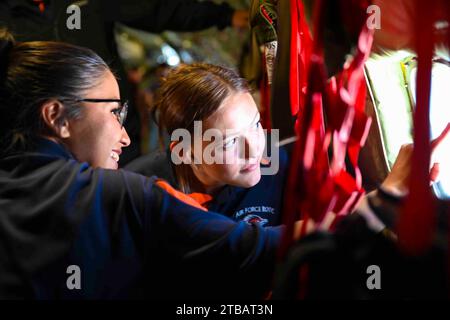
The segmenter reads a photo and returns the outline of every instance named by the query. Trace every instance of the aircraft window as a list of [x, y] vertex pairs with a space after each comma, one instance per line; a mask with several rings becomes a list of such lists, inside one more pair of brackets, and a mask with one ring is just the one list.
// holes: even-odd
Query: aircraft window
[[[399, 51], [382, 55], [374, 55], [366, 62], [366, 75], [369, 86], [369, 91], [374, 107], [376, 117], [374, 125], [378, 125], [382, 138], [382, 143], [387, 166], [391, 168], [396, 158], [401, 145], [412, 141], [413, 116], [412, 112], [415, 105], [415, 99], [417, 64], [414, 54], [407, 51]], [[430, 104], [431, 137], [435, 139], [450, 121], [450, 67], [449, 58], [441, 56], [434, 59], [432, 73], [432, 86]], [[440, 165], [440, 182], [435, 184], [434, 189], [439, 198], [450, 198], [450, 166]], [[436, 159], [441, 163], [450, 163], [450, 139], [446, 140], [440, 154], [436, 154]]]
[[[432, 81], [430, 103], [430, 110], [431, 138], [435, 138], [440, 134], [450, 121], [450, 64], [447, 60], [440, 58], [434, 60], [432, 71]], [[437, 195], [442, 198], [450, 198], [450, 165], [440, 165], [440, 180], [434, 187]], [[411, 65], [411, 70], [409, 74], [409, 92], [415, 105], [416, 97], [416, 83], [417, 67], [415, 63]], [[436, 160], [441, 163], [450, 164], [450, 138], [443, 142], [445, 145], [440, 149], [440, 153], [436, 154]]]
[[369, 91], [372, 99], [376, 117], [374, 125], [378, 125], [382, 137], [382, 141], [387, 167], [391, 168], [396, 158], [402, 144], [408, 143], [412, 142], [412, 115], [411, 104], [404, 77], [400, 61], [412, 57], [412, 54], [406, 51], [399, 51], [383, 55], [373, 55], [366, 63], [366, 75], [369, 85]]

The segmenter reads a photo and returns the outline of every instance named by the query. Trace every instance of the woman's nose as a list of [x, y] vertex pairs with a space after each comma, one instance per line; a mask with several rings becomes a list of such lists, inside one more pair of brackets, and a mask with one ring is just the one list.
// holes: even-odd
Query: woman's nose
[[130, 145], [131, 144], [131, 140], [124, 126], [122, 129], [122, 136], [120, 141], [124, 148], [125, 147], [126, 147]]
[[256, 143], [247, 137], [245, 137], [244, 140], [244, 158], [247, 159], [256, 158], [258, 154], [257, 149], [257, 143]]

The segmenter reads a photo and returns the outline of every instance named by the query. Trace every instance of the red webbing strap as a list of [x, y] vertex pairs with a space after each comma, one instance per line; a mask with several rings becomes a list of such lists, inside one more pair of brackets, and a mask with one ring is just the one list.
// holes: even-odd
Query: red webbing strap
[[302, 114], [304, 107], [306, 95], [308, 68], [312, 47], [312, 40], [305, 17], [303, 4], [301, 0], [290, 0], [291, 16], [291, 24], [290, 69], [290, 98], [292, 115]]
[[[357, 50], [350, 64], [346, 65], [343, 71], [338, 77], [337, 83], [333, 81], [330, 82], [328, 93], [330, 96], [330, 108], [328, 113], [330, 125], [329, 129], [334, 131], [334, 135], [333, 146], [334, 156], [331, 168], [336, 186], [336, 192], [338, 201], [334, 209], [338, 216], [350, 212], [359, 199], [364, 193], [362, 186], [362, 178], [358, 163], [359, 153], [367, 138], [371, 123], [371, 118], [366, 116], [364, 111], [365, 107], [366, 85], [364, 77], [364, 64], [369, 56], [373, 40], [373, 31], [369, 30], [364, 24], [358, 40]], [[347, 154], [355, 173], [355, 179], [346, 172], [345, 163], [345, 157]]]
[[[450, 266], [450, 206], [448, 201], [447, 203], [447, 208], [446, 212], [448, 223], [448, 227], [447, 238], [448, 242], [447, 245], [447, 265]], [[446, 3], [445, 10], [442, 11], [446, 13], [446, 20], [449, 24], [450, 22], [450, 5], [447, 1]], [[450, 48], [450, 31], [447, 27], [447, 33], [446, 42], [443, 43], [445, 43], [447, 48]], [[448, 277], [447, 275], [448, 283], [448, 289], [449, 287], [448, 297], [450, 300], [450, 268], [448, 268]]]
[[289, 75], [290, 79], [289, 83], [290, 87], [290, 103], [292, 115], [296, 115], [299, 111], [299, 64], [298, 66], [299, 61], [298, 56], [300, 52], [299, 30], [298, 21], [299, 23], [298, 10], [298, 0], [290, 0], [291, 24], [290, 45], [290, 64]]
[[418, 56], [416, 95], [416, 109], [414, 115], [414, 146], [411, 169], [412, 174], [409, 185], [409, 192], [398, 223], [398, 236], [400, 248], [406, 253], [412, 255], [419, 255], [423, 253], [430, 247], [435, 229], [435, 204], [431, 195], [429, 173], [431, 148], [430, 141], [429, 107], [431, 84], [432, 62], [434, 47], [433, 28], [434, 18], [432, 1], [415, 0], [417, 14], [415, 18], [416, 24], [416, 45]]
[[[287, 228], [281, 250], [282, 257], [292, 240], [295, 221], [301, 218], [304, 222], [300, 235], [305, 234], [309, 218], [320, 225], [327, 212], [334, 211], [338, 216], [350, 212], [359, 199], [364, 193], [361, 176], [357, 161], [359, 152], [367, 137], [371, 121], [364, 113], [365, 101], [365, 80], [363, 70], [364, 63], [368, 58], [372, 44], [373, 32], [368, 29], [365, 24], [361, 32], [355, 56], [351, 63], [345, 66], [344, 70], [336, 79], [332, 79], [327, 86], [325, 66], [323, 59], [323, 34], [324, 18], [323, 1], [317, 1], [315, 5], [314, 34], [318, 35], [313, 42], [313, 51], [309, 62], [308, 83], [308, 88], [303, 112], [298, 114], [296, 131], [299, 137], [295, 146], [286, 191], [284, 213], [283, 218]], [[348, 153], [352, 165], [356, 174], [356, 179], [349, 174], [346, 170], [345, 158]], [[331, 139], [333, 141], [332, 150], [333, 157], [330, 164], [328, 153]], [[323, 109], [327, 111], [327, 127], [325, 131]]]
[[[302, 114], [297, 113], [298, 118], [301, 118], [296, 129], [298, 137], [293, 150], [285, 193], [285, 197], [283, 213], [283, 223], [287, 226], [280, 246], [279, 257], [283, 259], [293, 240], [295, 222], [302, 217], [306, 222], [308, 218], [309, 210], [303, 208], [306, 199], [311, 196], [309, 193], [311, 189], [304, 182], [311, 183], [303, 164], [307, 139], [307, 136], [310, 130], [310, 125], [313, 115], [313, 92], [321, 92], [320, 86], [324, 87], [325, 79], [325, 73], [323, 69], [322, 49], [320, 36], [314, 39], [313, 45], [313, 52], [310, 58], [309, 67], [307, 77], [308, 88], [306, 93], [305, 106]], [[315, 4], [314, 12], [315, 16], [314, 35], [322, 35], [323, 17], [324, 13], [322, 0], [317, 0]], [[298, 18], [291, 14], [291, 21]], [[290, 80], [292, 80], [292, 76], [298, 76], [290, 74]], [[297, 42], [297, 36], [293, 41]], [[307, 223], [302, 224], [306, 228]], [[297, 57], [298, 53], [294, 55]]]
[[[296, 220], [303, 219], [300, 237], [306, 234], [310, 219], [318, 225], [322, 224], [328, 212], [335, 212], [339, 215], [350, 211], [363, 193], [357, 159], [361, 147], [366, 139], [370, 120], [364, 114], [365, 92], [365, 81], [363, 73], [363, 65], [370, 51], [373, 33], [365, 29], [361, 33], [357, 53], [353, 61], [338, 78], [339, 82], [334, 79], [327, 85], [323, 51], [324, 5], [325, 1], [319, 0], [315, 2], [314, 19], [314, 40], [307, 73], [307, 87], [303, 110], [297, 112], [296, 132], [298, 136], [293, 152], [287, 186], [285, 190], [285, 201], [283, 213], [283, 222], [287, 227], [282, 240], [279, 258], [284, 258], [293, 240]], [[307, 283], [309, 274], [307, 264], [299, 268], [299, 285], [298, 298], [304, 298], [307, 292]], [[298, 101], [302, 89], [298, 80], [299, 64], [295, 63], [291, 69], [291, 91], [295, 84], [297, 94], [291, 95]], [[356, 179], [346, 172], [345, 159], [347, 147], [352, 147], [349, 157], [359, 177]], [[328, 116], [331, 124], [325, 129], [324, 110], [328, 111]], [[332, 140], [333, 158], [330, 165], [328, 152]], [[298, 57], [299, 45], [293, 46], [298, 51], [295, 55], [291, 52], [293, 61]], [[291, 42], [296, 42], [300, 40], [298, 36], [291, 38]], [[294, 21], [294, 30], [299, 26]], [[361, 122], [355, 125], [355, 119]], [[301, 108], [300, 103], [294, 107]]]
[[359, 153], [367, 138], [369, 131], [372, 119], [365, 114], [366, 94], [366, 84], [364, 74], [364, 65], [369, 57], [373, 41], [374, 31], [368, 29], [366, 24], [364, 25], [358, 40], [357, 53], [356, 53], [348, 71], [348, 88], [349, 96], [354, 97], [353, 103], [355, 111], [355, 115], [348, 146], [348, 153], [350, 161], [354, 168], [357, 185], [361, 188], [362, 184], [362, 179], [360, 170], [358, 164]]
[[[301, 237], [307, 233], [307, 228], [309, 220], [320, 221], [326, 213], [329, 206], [331, 194], [331, 188], [327, 189], [321, 184], [328, 176], [329, 169], [328, 165], [327, 148], [322, 147], [326, 139], [325, 135], [322, 99], [325, 88], [326, 73], [324, 71], [324, 63], [321, 57], [313, 54], [311, 61], [311, 70], [309, 76], [309, 84], [307, 97], [303, 116], [303, 124], [302, 129], [304, 134], [299, 137], [300, 144], [299, 165], [300, 169], [296, 187], [298, 204], [297, 209], [298, 211], [297, 216], [302, 218], [303, 222], [300, 232]], [[307, 265], [299, 267], [299, 285], [298, 298], [301, 299], [305, 298], [307, 291], [307, 284], [309, 277], [309, 269]], [[329, 191], [322, 194], [320, 191]], [[324, 196], [321, 202], [320, 196]]]

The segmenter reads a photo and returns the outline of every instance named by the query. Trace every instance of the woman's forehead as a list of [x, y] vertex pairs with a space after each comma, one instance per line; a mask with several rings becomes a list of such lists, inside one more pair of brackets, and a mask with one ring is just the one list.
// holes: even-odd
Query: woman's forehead
[[99, 81], [96, 86], [92, 87], [85, 93], [88, 98], [111, 99], [120, 99], [120, 92], [118, 84], [116, 78], [110, 70], [106, 70], [103, 76]]
[[204, 129], [216, 128], [222, 131], [229, 130], [238, 132], [247, 128], [257, 121], [257, 118], [259, 114], [257, 107], [252, 97], [249, 93], [238, 93], [229, 96], [225, 99], [220, 108], [203, 123]]

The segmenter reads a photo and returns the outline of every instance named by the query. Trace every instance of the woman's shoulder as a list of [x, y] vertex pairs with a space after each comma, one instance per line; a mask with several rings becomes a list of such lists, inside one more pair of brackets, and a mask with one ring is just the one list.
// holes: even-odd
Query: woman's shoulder
[[165, 180], [173, 186], [177, 186], [176, 178], [175, 177], [168, 152], [161, 150], [156, 150], [150, 153], [139, 157], [135, 159], [126, 165], [123, 169], [149, 177], [156, 176]]

